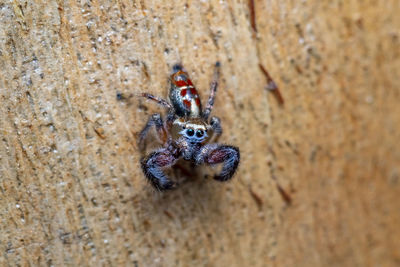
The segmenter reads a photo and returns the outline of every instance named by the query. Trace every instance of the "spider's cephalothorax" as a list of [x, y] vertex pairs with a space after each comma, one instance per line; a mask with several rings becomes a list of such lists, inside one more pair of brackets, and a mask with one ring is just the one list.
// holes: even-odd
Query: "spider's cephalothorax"
[[171, 86], [169, 96], [171, 104], [165, 100], [143, 92], [142, 96], [154, 101], [168, 109], [167, 119], [163, 121], [160, 114], [153, 114], [140, 134], [139, 139], [139, 147], [144, 151], [144, 140], [151, 127], [154, 126], [158, 136], [163, 145], [163, 147], [152, 152], [141, 160], [141, 165], [144, 173], [153, 186], [159, 190], [166, 190], [176, 187], [176, 183], [170, 180], [162, 170], [171, 167], [181, 158], [190, 161], [196, 165], [205, 163], [211, 165], [223, 163], [222, 171], [213, 178], [220, 181], [226, 181], [232, 178], [238, 166], [240, 158], [239, 148], [232, 146], [214, 143], [222, 133], [220, 121], [216, 116], [209, 119], [213, 106], [218, 83], [219, 71], [220, 64], [217, 62], [213, 81], [211, 85], [211, 93], [204, 111], [201, 107], [201, 104], [199, 96], [186, 71], [184, 71], [181, 65], [174, 65], [171, 77]]

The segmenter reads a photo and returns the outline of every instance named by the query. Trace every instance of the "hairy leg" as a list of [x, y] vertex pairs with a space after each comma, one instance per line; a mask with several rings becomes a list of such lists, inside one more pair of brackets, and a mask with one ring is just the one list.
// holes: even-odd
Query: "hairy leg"
[[163, 99], [148, 93], [141, 93], [139, 96], [143, 97], [150, 100], [154, 101], [158, 104], [168, 108], [172, 108], [172, 105], [167, 101]]
[[166, 118], [165, 127], [168, 132], [170, 132], [170, 130], [173, 124], [174, 119], [175, 121], [176, 116], [173, 109], [170, 109], [167, 114]]
[[179, 154], [176, 149], [171, 149], [171, 147], [167, 147], [151, 153], [146, 157], [141, 160], [141, 166], [144, 173], [146, 177], [155, 189], [161, 191], [173, 189], [178, 185], [175, 182], [171, 181], [163, 171], [164, 168], [169, 168], [173, 166], [179, 158]]
[[146, 125], [140, 133], [139, 135], [138, 146], [139, 144], [139, 149], [143, 151], [144, 149], [144, 140], [146, 137], [151, 127], [155, 126], [157, 134], [163, 144], [167, 142], [168, 138], [168, 133], [165, 128], [160, 114], [153, 114], [149, 119], [146, 124]]
[[223, 163], [222, 169], [220, 173], [214, 176], [214, 179], [220, 181], [226, 181], [232, 178], [238, 166], [240, 159], [240, 153], [238, 148], [233, 146], [214, 144], [209, 144], [202, 147], [199, 154], [196, 158], [196, 164], [200, 164], [205, 163], [211, 165], [220, 164], [218, 163]]
[[220, 63], [216, 61], [213, 80], [211, 84], [210, 91], [210, 95], [206, 106], [203, 112], [203, 118], [207, 120], [212, 110], [214, 104], [216, 92], [217, 90], [219, 77], [220, 75]]
[[223, 131], [222, 128], [221, 122], [219, 118], [212, 116], [210, 120], [210, 124], [212, 128], [213, 132], [213, 138], [212, 142], [217, 142], [217, 141], [221, 135]]

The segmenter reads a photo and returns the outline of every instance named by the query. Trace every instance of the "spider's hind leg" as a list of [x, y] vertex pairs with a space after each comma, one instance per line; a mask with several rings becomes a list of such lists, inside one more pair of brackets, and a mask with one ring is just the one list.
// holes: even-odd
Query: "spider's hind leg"
[[169, 108], [173, 108], [172, 107], [170, 103], [164, 99], [153, 95], [148, 93], [142, 93], [138, 96], [142, 97], [147, 98], [145, 99], [151, 100], [162, 106], [171, 109]]
[[218, 87], [218, 83], [220, 74], [220, 62], [216, 62], [214, 71], [213, 80], [210, 87], [210, 94], [205, 108], [203, 111], [203, 118], [207, 120], [213, 108], [214, 103], [215, 99], [216, 92]]

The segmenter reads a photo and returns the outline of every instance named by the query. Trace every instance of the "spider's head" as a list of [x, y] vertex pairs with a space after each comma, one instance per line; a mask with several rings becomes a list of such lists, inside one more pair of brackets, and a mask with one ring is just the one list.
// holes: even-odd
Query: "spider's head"
[[174, 121], [172, 130], [173, 138], [176, 139], [181, 137], [185, 138], [188, 142], [193, 143], [203, 143], [207, 141], [211, 135], [211, 126], [204, 121], [200, 119], [189, 119], [187, 120], [183, 118], [179, 118]]
[[198, 127], [200, 125], [190, 125], [189, 127], [180, 131], [180, 134], [188, 140], [189, 142], [194, 143], [200, 143], [204, 142], [207, 138], [208, 136], [206, 128]]

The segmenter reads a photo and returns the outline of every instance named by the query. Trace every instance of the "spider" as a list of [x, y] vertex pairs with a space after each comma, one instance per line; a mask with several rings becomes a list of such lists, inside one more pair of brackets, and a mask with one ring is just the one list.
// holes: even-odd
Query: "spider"
[[209, 165], [223, 164], [222, 170], [218, 174], [214, 175], [214, 179], [218, 181], [226, 181], [231, 179], [237, 169], [240, 159], [239, 149], [233, 146], [215, 143], [222, 133], [222, 129], [220, 119], [216, 117], [209, 117], [213, 107], [218, 84], [220, 64], [218, 61], [215, 65], [214, 78], [211, 84], [210, 95], [205, 109], [201, 108], [200, 98], [187, 73], [180, 64], [174, 65], [170, 79], [169, 101], [155, 96], [148, 93], [142, 93], [141, 96], [153, 101], [164, 107], [168, 110], [166, 118], [164, 122], [160, 114], [154, 114], [148, 119], [147, 123], [139, 135], [138, 144], [140, 150], [143, 152], [145, 147], [144, 142], [151, 128], [155, 128], [157, 135], [163, 146], [157, 149], [141, 159], [141, 167], [146, 177], [153, 187], [160, 191], [177, 188], [178, 183], [170, 180], [168, 176], [165, 174], [164, 169], [173, 167], [180, 158], [190, 162], [194, 165], [208, 164]]

